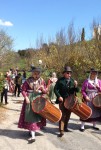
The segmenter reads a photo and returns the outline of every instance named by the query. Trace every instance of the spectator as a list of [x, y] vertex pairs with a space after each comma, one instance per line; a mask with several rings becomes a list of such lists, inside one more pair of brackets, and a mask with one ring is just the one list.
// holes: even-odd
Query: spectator
[[[14, 96], [16, 96], [16, 93], [19, 98], [20, 96], [21, 90], [22, 80], [21, 73], [17, 73], [19, 74], [16, 76], [14, 81], [15, 85]], [[17, 92], [18, 92], [18, 93], [17, 94]]]
[[22, 78], [22, 82], [23, 84], [26, 80], [26, 72], [27, 71], [23, 70]]
[[47, 87], [49, 98], [52, 104], [55, 104], [56, 98], [56, 96], [54, 92], [54, 87], [57, 81], [57, 77], [55, 72], [53, 72], [51, 77], [49, 78], [48, 82]]
[[1, 94], [1, 103], [3, 103], [3, 96], [5, 99], [5, 105], [9, 104], [8, 103], [8, 98], [7, 94], [9, 90], [9, 86], [8, 81], [6, 76], [3, 82], [3, 88]]

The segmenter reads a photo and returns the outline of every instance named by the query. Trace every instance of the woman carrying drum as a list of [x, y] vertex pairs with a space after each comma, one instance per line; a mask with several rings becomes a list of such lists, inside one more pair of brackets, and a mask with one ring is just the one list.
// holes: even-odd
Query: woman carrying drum
[[80, 131], [82, 131], [82, 133], [85, 129], [84, 126], [86, 121], [87, 122], [92, 122], [93, 124], [93, 129], [98, 130], [100, 129], [96, 127], [96, 121], [101, 121], [101, 109], [98, 108], [94, 106], [92, 102], [94, 97], [100, 92], [101, 92], [101, 80], [100, 80], [97, 78], [99, 71], [98, 71], [93, 68], [92, 67], [90, 71], [87, 72], [90, 73], [88, 79], [86, 79], [83, 83], [81, 93], [82, 91], [82, 94], [83, 98], [86, 103], [92, 110], [92, 114], [90, 118], [86, 120], [79, 119], [81, 120], [81, 126]]
[[32, 101], [36, 99], [39, 96], [41, 96], [46, 93], [47, 89], [46, 91], [46, 85], [44, 80], [40, 77], [41, 73], [41, 69], [37, 67], [31, 66], [31, 68], [32, 76], [30, 77], [23, 83], [22, 88], [22, 94], [24, 98], [24, 100], [20, 116], [18, 126], [20, 128], [28, 129], [30, 132], [28, 133], [30, 133], [32, 137], [28, 140], [29, 142], [30, 143], [35, 142], [35, 131], [37, 130], [41, 130], [39, 129], [46, 125], [46, 119], [42, 118], [39, 114], [34, 113], [32, 109]]

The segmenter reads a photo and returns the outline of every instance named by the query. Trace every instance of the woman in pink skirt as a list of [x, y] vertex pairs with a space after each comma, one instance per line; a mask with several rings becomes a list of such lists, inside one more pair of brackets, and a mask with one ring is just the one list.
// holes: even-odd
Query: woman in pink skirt
[[40, 77], [41, 71], [41, 69], [37, 67], [31, 66], [31, 68], [32, 76], [27, 79], [22, 86], [22, 94], [24, 98], [24, 102], [23, 103], [21, 112], [18, 124], [18, 128], [22, 128], [27, 129], [30, 131], [32, 137], [29, 139], [29, 143], [35, 142], [35, 134], [36, 130], [40, 130], [40, 128], [44, 127], [42, 126], [46, 126], [46, 119], [45, 119], [38, 114], [37, 114], [33, 112], [31, 104], [33, 100], [34, 100], [38, 97], [41, 96], [47, 92], [46, 87], [45, 81]]

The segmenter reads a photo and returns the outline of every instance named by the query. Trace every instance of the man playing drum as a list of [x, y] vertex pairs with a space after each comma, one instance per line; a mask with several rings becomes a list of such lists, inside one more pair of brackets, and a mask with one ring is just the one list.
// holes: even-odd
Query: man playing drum
[[57, 100], [59, 104], [59, 107], [62, 112], [62, 116], [60, 121], [59, 122], [59, 133], [60, 131], [59, 137], [62, 137], [64, 135], [64, 131], [67, 132], [69, 131], [67, 127], [68, 127], [68, 123], [70, 118], [71, 112], [71, 111], [65, 108], [64, 103], [65, 99], [72, 94], [74, 94], [79, 91], [78, 87], [76, 86], [78, 85], [77, 81], [71, 78], [71, 75], [72, 71], [70, 67], [69, 66], [65, 66], [64, 69], [63, 73], [63, 77], [62, 77], [59, 79], [58, 80], [56, 83], [55, 88], [54, 86], [54, 91], [57, 97]]
[[37, 67], [31, 66], [31, 68], [32, 76], [30, 77], [23, 83], [22, 88], [22, 94], [24, 98], [24, 100], [20, 116], [18, 126], [20, 128], [28, 129], [29, 130], [32, 137], [28, 140], [29, 142], [30, 143], [35, 142], [35, 131], [37, 130], [41, 130], [39, 129], [46, 125], [46, 119], [42, 118], [39, 114], [34, 113], [32, 109], [32, 101], [36, 99], [39, 96], [41, 96], [46, 93], [47, 89], [46, 91], [46, 85], [44, 80], [40, 77], [41, 73], [41, 69]]
[[90, 118], [86, 120], [82, 120], [81, 118], [82, 123], [81, 121], [81, 126], [80, 131], [82, 131], [82, 133], [85, 129], [84, 126], [86, 121], [87, 122], [92, 122], [93, 124], [93, 129], [98, 130], [100, 129], [96, 127], [96, 121], [101, 121], [101, 109], [98, 108], [94, 106], [92, 102], [94, 97], [100, 92], [101, 92], [101, 79], [100, 81], [97, 77], [99, 71], [98, 71], [93, 68], [92, 67], [90, 71], [87, 72], [90, 73], [88, 79], [86, 79], [83, 83], [81, 93], [82, 91], [82, 94], [83, 98], [86, 103], [92, 110], [92, 114]]

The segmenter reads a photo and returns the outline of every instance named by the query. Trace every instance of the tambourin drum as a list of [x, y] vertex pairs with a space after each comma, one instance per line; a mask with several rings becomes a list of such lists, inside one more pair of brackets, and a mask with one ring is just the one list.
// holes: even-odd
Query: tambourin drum
[[78, 116], [83, 120], [85, 120], [89, 118], [90, 118], [90, 117], [92, 114], [92, 109], [84, 103], [82, 102], [79, 103], [78, 97], [76, 97], [73, 95], [72, 94], [69, 98], [65, 99], [64, 106], [72, 112], [76, 114]]
[[99, 94], [98, 94], [93, 98], [92, 102], [95, 107], [101, 108], [101, 93]]
[[61, 110], [56, 107], [52, 104], [46, 99], [43, 97], [37, 97], [34, 101], [33, 99], [32, 106], [32, 110], [36, 113], [37, 113], [41, 116], [49, 120], [49, 121], [54, 123], [59, 121], [60, 120], [62, 115]]

